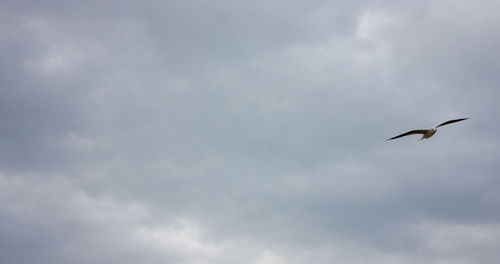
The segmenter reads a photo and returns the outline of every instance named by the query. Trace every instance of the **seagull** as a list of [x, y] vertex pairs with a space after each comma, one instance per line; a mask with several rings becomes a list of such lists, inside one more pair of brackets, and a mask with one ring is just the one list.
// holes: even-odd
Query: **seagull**
[[436, 132], [438, 127], [442, 126], [461, 121], [469, 119], [470, 118], [462, 118], [458, 119], [451, 120], [444, 122], [433, 128], [428, 129], [424, 129], [412, 130], [408, 132], [402, 134], [388, 139], [385, 141], [391, 140], [410, 135], [417, 134], [422, 134], [422, 138], [420, 138], [420, 140], [432, 137]]

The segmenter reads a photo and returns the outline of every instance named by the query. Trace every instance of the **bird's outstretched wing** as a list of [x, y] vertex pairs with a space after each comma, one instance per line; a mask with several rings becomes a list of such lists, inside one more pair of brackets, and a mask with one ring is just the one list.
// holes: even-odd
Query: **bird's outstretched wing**
[[458, 119], [450, 120], [440, 124], [434, 128], [438, 128], [438, 127], [446, 125], [457, 122], [469, 119], [470, 118], [460, 118], [462, 119]]
[[387, 139], [386, 141], [395, 139], [406, 136], [416, 134], [424, 134], [428, 131], [426, 130], [413, 130], [408, 132], [407, 132], [397, 136]]

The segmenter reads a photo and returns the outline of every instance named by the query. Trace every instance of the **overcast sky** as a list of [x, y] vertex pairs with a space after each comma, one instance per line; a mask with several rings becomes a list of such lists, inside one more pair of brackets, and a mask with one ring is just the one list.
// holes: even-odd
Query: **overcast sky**
[[[70, 1], [0, 0], [0, 262], [6, 264], [49, 264], [84, 263], [283, 264], [287, 263], [400, 264], [496, 264], [500, 258], [500, 103], [500, 2], [496, 0], [404, 1], [220, 0]], [[446, 120], [465, 117], [471, 119], [441, 128], [432, 138], [420, 141], [417, 135], [390, 141], [384, 140], [412, 129], [432, 127]]]

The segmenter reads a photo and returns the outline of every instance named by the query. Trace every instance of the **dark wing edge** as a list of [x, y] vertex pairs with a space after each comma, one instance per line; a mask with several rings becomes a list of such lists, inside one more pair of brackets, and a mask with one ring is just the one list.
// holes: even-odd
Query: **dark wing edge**
[[407, 132], [397, 136], [390, 138], [385, 141], [387, 141], [395, 139], [406, 136], [416, 134], [424, 134], [428, 131], [426, 130], [414, 130]]
[[457, 122], [469, 119], [470, 118], [462, 118], [458, 119], [450, 120], [440, 124], [434, 128], [438, 128], [438, 127], [446, 125]]

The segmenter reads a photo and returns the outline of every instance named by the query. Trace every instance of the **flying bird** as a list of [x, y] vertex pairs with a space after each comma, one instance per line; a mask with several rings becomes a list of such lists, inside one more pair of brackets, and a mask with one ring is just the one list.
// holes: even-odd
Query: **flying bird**
[[402, 134], [388, 139], [385, 141], [391, 140], [410, 135], [417, 134], [422, 134], [422, 138], [420, 138], [420, 140], [432, 137], [436, 132], [438, 127], [439, 127], [453, 123], [469, 119], [470, 118], [460, 118], [462, 119], [457, 119], [451, 120], [444, 122], [433, 128], [428, 129], [424, 129], [412, 130], [408, 132]]

